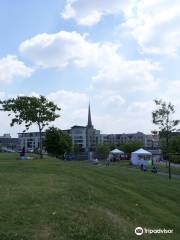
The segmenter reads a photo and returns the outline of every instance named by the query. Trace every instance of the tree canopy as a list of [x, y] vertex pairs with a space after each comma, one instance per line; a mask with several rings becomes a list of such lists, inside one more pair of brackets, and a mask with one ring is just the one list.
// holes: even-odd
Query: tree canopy
[[72, 140], [70, 136], [59, 129], [54, 127], [50, 127], [50, 128], [46, 130], [45, 138], [44, 143], [44, 145], [48, 153], [55, 155], [61, 155], [67, 152], [71, 151], [72, 147]]
[[154, 100], [155, 104], [156, 104], [156, 108], [152, 113], [152, 119], [154, 124], [158, 126], [161, 140], [162, 140], [163, 137], [165, 140], [165, 145], [163, 149], [165, 151], [166, 155], [166, 160], [168, 160], [169, 164], [169, 179], [171, 179], [171, 170], [170, 166], [169, 149], [169, 140], [171, 136], [171, 133], [177, 131], [177, 126], [180, 122], [180, 120], [174, 120], [173, 117], [174, 112], [175, 114], [175, 109], [171, 102], [167, 103], [165, 101], [159, 100]]
[[1, 111], [9, 112], [9, 116], [12, 116], [12, 120], [10, 125], [13, 126], [16, 124], [21, 125], [23, 122], [25, 125], [25, 131], [29, 130], [30, 126], [34, 124], [36, 124], [38, 127], [40, 135], [40, 154], [42, 157], [42, 132], [45, 127], [45, 126], [49, 125], [49, 123], [54, 121], [57, 118], [61, 116], [55, 112], [62, 110], [55, 104], [51, 101], [49, 101], [46, 97], [42, 96], [38, 97], [32, 96], [19, 96], [16, 98], [11, 98], [7, 100], [1, 101], [0, 100], [1, 107], [2, 105]]
[[167, 103], [161, 100], [154, 100], [155, 103], [157, 108], [152, 113], [153, 123], [156, 125], [158, 125], [161, 136], [165, 136], [170, 135], [168, 134], [177, 130], [176, 126], [179, 124], [180, 120], [173, 120], [172, 117], [175, 112], [174, 105], [173, 106], [170, 102], [168, 103]]
[[98, 146], [97, 144], [96, 151], [96, 152], [99, 158], [100, 157], [102, 159], [106, 159], [110, 151], [110, 147], [108, 145], [104, 144], [99, 144]]
[[143, 142], [139, 141], [129, 141], [129, 142], [122, 144], [118, 145], [118, 148], [128, 154], [129, 154], [138, 149], [142, 147], [143, 147]]

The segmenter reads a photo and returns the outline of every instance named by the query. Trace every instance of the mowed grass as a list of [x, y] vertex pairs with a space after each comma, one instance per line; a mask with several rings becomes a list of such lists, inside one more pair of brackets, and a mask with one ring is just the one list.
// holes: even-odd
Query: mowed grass
[[[79, 161], [66, 162], [52, 158], [48, 158], [41, 160], [30, 160], [26, 161], [16, 160], [17, 156], [13, 154], [0, 154], [0, 240], [52, 240], [116, 240], [152, 239], [169, 239], [176, 240], [180, 239], [180, 179], [173, 178], [170, 182], [167, 177], [147, 172], [141, 172], [136, 169], [127, 167], [120, 162], [108, 167], [102, 164], [98, 166], [92, 165], [87, 162]], [[140, 237], [134, 235], [134, 229], [138, 226], [149, 228], [161, 228], [174, 229], [174, 234], [146, 234]]]

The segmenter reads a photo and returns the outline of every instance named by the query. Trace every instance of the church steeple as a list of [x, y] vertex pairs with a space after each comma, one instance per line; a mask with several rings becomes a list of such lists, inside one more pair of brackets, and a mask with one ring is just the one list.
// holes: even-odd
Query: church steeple
[[87, 127], [93, 127], [91, 117], [91, 113], [90, 104], [89, 102], [88, 115], [88, 122]]

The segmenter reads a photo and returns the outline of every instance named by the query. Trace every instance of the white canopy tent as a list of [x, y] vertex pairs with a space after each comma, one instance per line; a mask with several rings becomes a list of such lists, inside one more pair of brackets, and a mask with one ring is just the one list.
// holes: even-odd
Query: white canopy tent
[[115, 154], [120, 154], [118, 155], [124, 154], [124, 152], [118, 149], [113, 149], [115, 150], [110, 151], [110, 153]]
[[143, 164], [144, 165], [148, 165], [152, 163], [152, 153], [143, 149], [144, 148], [140, 148], [140, 149], [131, 153], [131, 161], [133, 165], [139, 165]]

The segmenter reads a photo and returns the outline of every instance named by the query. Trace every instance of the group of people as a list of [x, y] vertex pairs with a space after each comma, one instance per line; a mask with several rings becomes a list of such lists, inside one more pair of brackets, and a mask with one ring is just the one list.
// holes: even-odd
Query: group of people
[[[141, 171], [147, 171], [147, 169], [145, 165], [143, 164], [141, 164], [140, 167]], [[157, 169], [156, 166], [153, 166], [151, 170], [152, 173], [157, 173]]]

